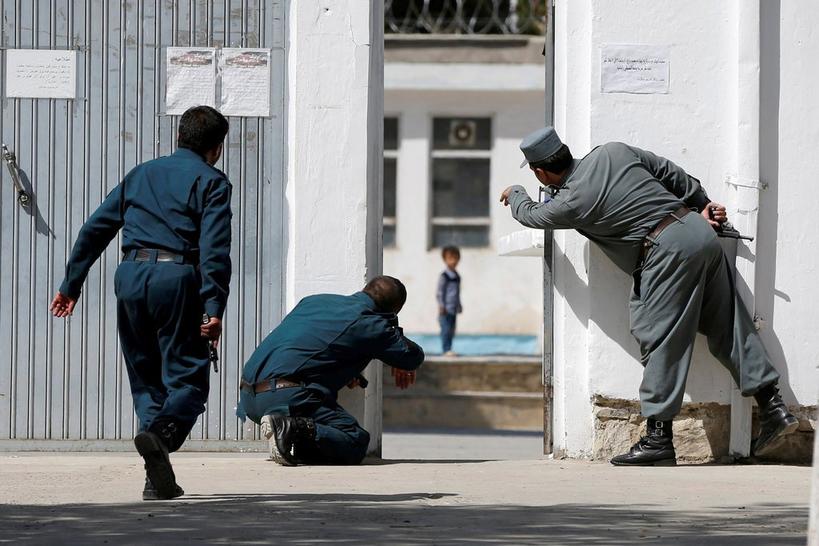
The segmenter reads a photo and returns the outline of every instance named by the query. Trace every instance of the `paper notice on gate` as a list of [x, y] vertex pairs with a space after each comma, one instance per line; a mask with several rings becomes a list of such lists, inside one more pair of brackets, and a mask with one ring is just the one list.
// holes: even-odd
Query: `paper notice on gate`
[[670, 56], [670, 50], [669, 46], [645, 45], [616, 45], [606, 44], [601, 49], [601, 93], [665, 94], [669, 92]]
[[167, 47], [166, 59], [167, 74], [166, 83], [166, 102], [165, 113], [171, 115], [181, 115], [190, 107], [204, 105], [216, 107], [216, 48]]
[[76, 99], [76, 51], [66, 50], [8, 49], [6, 53], [5, 96], [11, 98], [53, 98]]
[[221, 52], [220, 62], [221, 84], [221, 96], [220, 111], [227, 116], [270, 117], [271, 61], [270, 49], [232, 48], [223, 48]]

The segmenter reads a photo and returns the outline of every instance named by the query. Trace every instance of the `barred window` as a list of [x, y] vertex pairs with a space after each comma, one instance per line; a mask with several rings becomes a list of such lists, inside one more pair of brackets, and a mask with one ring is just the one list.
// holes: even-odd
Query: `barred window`
[[396, 237], [397, 179], [398, 141], [398, 117], [386, 117], [384, 121], [384, 156], [383, 179], [383, 247], [393, 249], [396, 245]]
[[452, 245], [468, 247], [489, 247], [490, 162], [492, 137], [490, 118], [446, 118], [433, 119], [432, 168], [432, 194], [431, 243], [433, 247]]
[[385, 33], [406, 34], [506, 34], [525, 34], [544, 35], [547, 4], [542, 0], [385, 0]]

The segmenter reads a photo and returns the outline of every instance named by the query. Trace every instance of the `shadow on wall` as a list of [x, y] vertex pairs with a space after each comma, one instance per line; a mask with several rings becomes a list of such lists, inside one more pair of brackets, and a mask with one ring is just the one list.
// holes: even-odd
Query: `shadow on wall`
[[[46, 236], [52, 239], [56, 238], [54, 233], [46, 221], [41, 212], [38, 205], [38, 201], [31, 182], [26, 172], [18, 168], [19, 179], [22, 186], [26, 193], [30, 196], [30, 200], [27, 206], [20, 206], [15, 199], [15, 206], [19, 206], [23, 213], [33, 218], [36, 231], [38, 234]], [[5, 168], [5, 166], [0, 166], [0, 168]]]
[[760, 332], [764, 345], [781, 375], [780, 388], [787, 403], [796, 403], [795, 395], [790, 386], [787, 362], [781, 342], [773, 329], [775, 302], [777, 297], [791, 302], [789, 295], [776, 289], [777, 243], [778, 236], [779, 142], [780, 62], [780, 18], [781, 0], [771, 0], [760, 3], [760, 137], [759, 141], [760, 153], [759, 161], [760, 181], [768, 187], [760, 193], [758, 217], [758, 237], [756, 243], [757, 256], [756, 295], [756, 312], [765, 322]]
[[[591, 298], [585, 310], [586, 301], [578, 306], [571, 295], [591, 288], [578, 274], [575, 268], [557, 248], [555, 254], [555, 263], [561, 260], [564, 267], [556, 268], [559, 279], [557, 290], [582, 324], [588, 324], [592, 314], [595, 323], [607, 336], [633, 358], [635, 366], [639, 366], [640, 357], [638, 344], [631, 334], [628, 308], [632, 279], [618, 269], [605, 255], [588, 240], [583, 240], [585, 266], [588, 271], [590, 253], [596, 268], [589, 275], [594, 278], [605, 279], [608, 288], [605, 299]], [[788, 366], [782, 345], [773, 327], [775, 298], [780, 297], [790, 301], [788, 295], [775, 289], [774, 282], [776, 276], [777, 190], [773, 183], [766, 192], [760, 206], [760, 224], [756, 258], [751, 253], [746, 243], [740, 242], [738, 249], [738, 256], [749, 260], [760, 259], [757, 270], [756, 303], [758, 314], [764, 318], [764, 326], [760, 332], [764, 345], [781, 376], [780, 389], [788, 404], [796, 403], [795, 395], [789, 383]], [[710, 401], [714, 395], [714, 389], [720, 385], [730, 388], [733, 383], [727, 370], [708, 352], [706, 338], [699, 334], [692, 357], [692, 375], [702, 380], [696, 380], [689, 376], [686, 391], [694, 402]], [[736, 277], [739, 294], [748, 293], [749, 288], [740, 277]], [[724, 382], [715, 385], [711, 379], [724, 377]], [[639, 385], [635, 384], [634, 389], [636, 398]]]
[[800, 505], [772, 504], [720, 509], [707, 508], [697, 512], [661, 510], [653, 506], [633, 506], [562, 504], [547, 507], [514, 505], [462, 505], [448, 493], [408, 493], [389, 495], [347, 494], [323, 495], [235, 495], [193, 496], [186, 502], [44, 506], [10, 505], [2, 507], [0, 541], [50, 543], [54, 542], [119, 543], [126, 536], [129, 543], [162, 544], [223, 540], [233, 544], [268, 543], [286, 544], [323, 542], [367, 544], [402, 544], [411, 545], [479, 542], [483, 544], [543, 544], [578, 545], [626, 543], [698, 545], [716, 540], [725, 545], [804, 544], [808, 507]]

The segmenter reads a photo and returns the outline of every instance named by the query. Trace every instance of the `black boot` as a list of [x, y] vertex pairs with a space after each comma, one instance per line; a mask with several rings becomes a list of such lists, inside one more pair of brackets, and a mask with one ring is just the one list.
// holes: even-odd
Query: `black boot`
[[160, 418], [152, 423], [148, 430], [160, 437], [170, 453], [176, 452], [180, 449], [184, 442], [191, 427], [186, 430], [182, 430], [177, 422], [166, 418]]
[[672, 421], [657, 421], [648, 417], [647, 422], [647, 432], [627, 453], [616, 456], [609, 461], [614, 465], [625, 466], [676, 466], [676, 456], [673, 443]]
[[270, 459], [283, 466], [294, 466], [300, 463], [294, 452], [294, 446], [295, 442], [314, 441], [316, 432], [313, 419], [301, 417], [293, 417], [280, 414], [264, 415], [261, 424], [261, 430], [263, 434], [269, 441]]
[[758, 412], [760, 427], [759, 435], [753, 444], [753, 456], [761, 456], [769, 453], [781, 445], [786, 435], [790, 434], [796, 431], [798, 427], [798, 419], [789, 412], [780, 395], [775, 384], [763, 388], [754, 395], [758, 405]]
[[[168, 498], [162, 497], [159, 494], [159, 493], [152, 483], [149, 478], [146, 477], [145, 486], [143, 492], [143, 500], [147, 501], [156, 500], [168, 500]], [[174, 494], [171, 498], [175, 498], [184, 495], [182, 488], [176, 485]]]
[[174, 441], [174, 436], [176, 428], [172, 422], [159, 426], [151, 426], [149, 430], [140, 432], [135, 436], [134, 441], [137, 450], [144, 460], [147, 478], [153, 485], [160, 499], [169, 499], [177, 496], [177, 486], [172, 466], [169, 457], [169, 444]]

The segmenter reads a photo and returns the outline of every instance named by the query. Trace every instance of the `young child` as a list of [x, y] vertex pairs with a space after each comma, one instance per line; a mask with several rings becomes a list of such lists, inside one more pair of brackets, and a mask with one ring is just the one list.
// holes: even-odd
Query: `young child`
[[454, 356], [455, 354], [452, 350], [452, 341], [455, 334], [457, 314], [462, 312], [460, 297], [460, 277], [456, 270], [458, 264], [460, 260], [460, 250], [454, 246], [447, 246], [442, 249], [442, 258], [447, 268], [441, 273], [437, 287], [437, 299], [439, 311], [439, 322], [441, 330], [442, 350], [445, 356]]

